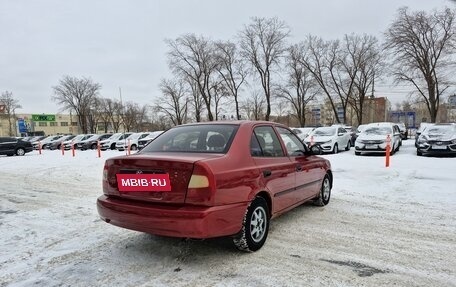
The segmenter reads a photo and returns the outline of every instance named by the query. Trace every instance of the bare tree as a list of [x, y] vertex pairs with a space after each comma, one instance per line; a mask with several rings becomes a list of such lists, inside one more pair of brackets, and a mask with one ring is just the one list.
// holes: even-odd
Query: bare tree
[[189, 103], [189, 114], [191, 109], [194, 114], [195, 120], [197, 122], [201, 122], [202, 120], [202, 115], [204, 111], [204, 101], [198, 88], [198, 85], [190, 79], [188, 77], [185, 81], [190, 88], [191, 94], [191, 99], [192, 99]]
[[104, 122], [105, 128], [106, 133], [110, 126], [115, 133], [119, 132], [120, 126], [122, 123], [122, 105], [119, 100], [114, 100], [110, 98], [100, 98], [100, 105], [101, 115], [100, 119]]
[[417, 95], [426, 105], [432, 122], [436, 122], [441, 97], [449, 86], [447, 80], [447, 76], [456, 47], [455, 31], [456, 33], [455, 12], [447, 8], [442, 11], [435, 10], [429, 13], [423, 11], [411, 12], [406, 8], [399, 8], [397, 17], [385, 33], [386, 39], [385, 47], [391, 52], [393, 61], [394, 75], [396, 82], [405, 82], [411, 84], [414, 88]]
[[[343, 96], [342, 92], [336, 84], [339, 82], [332, 80], [337, 78], [336, 76], [340, 67], [340, 62], [338, 57], [338, 53], [340, 44], [339, 41], [331, 41], [325, 42], [323, 39], [312, 36], [308, 36], [303, 45], [305, 46], [306, 52], [305, 57], [301, 58], [301, 63], [307, 70], [311, 72], [322, 91], [326, 96], [328, 104], [334, 115], [338, 114], [337, 106], [341, 96]], [[340, 122], [339, 118], [335, 117], [337, 121]]]
[[131, 102], [126, 102], [123, 107], [122, 116], [122, 120], [126, 131], [140, 132], [144, 130], [144, 126], [147, 125], [148, 121], [147, 116], [147, 112], [149, 108], [147, 105], [140, 106], [139, 104]]
[[271, 74], [274, 68], [279, 66], [280, 59], [284, 54], [286, 50], [286, 40], [289, 34], [289, 29], [284, 22], [278, 20], [278, 18], [260, 18], [254, 17], [249, 25], [245, 26], [243, 31], [240, 32], [240, 44], [241, 54], [253, 67], [257, 72], [260, 78], [266, 102], [266, 112], [265, 119], [269, 120], [271, 109]]
[[169, 65], [172, 71], [179, 75], [183, 78], [188, 80], [191, 79], [196, 85], [196, 87], [205, 104], [209, 121], [213, 121], [214, 117], [212, 111], [213, 92], [212, 88], [213, 86], [214, 76], [218, 64], [214, 50], [214, 43], [208, 39], [203, 37], [198, 37], [193, 34], [188, 34], [178, 38], [175, 40], [166, 40], [170, 50], [168, 54]]
[[305, 114], [308, 103], [315, 99], [318, 92], [317, 87], [318, 85], [311, 73], [302, 63], [306, 61], [302, 59], [306, 57], [305, 52], [305, 47], [301, 44], [295, 44], [289, 47], [286, 59], [287, 80], [285, 85], [278, 86], [278, 97], [285, 100], [290, 103], [294, 113], [293, 113], [299, 122], [300, 126], [305, 126], [306, 122]]
[[98, 96], [99, 90], [101, 89], [101, 85], [92, 81], [90, 78], [80, 78], [65, 76], [60, 80], [58, 85], [53, 87], [54, 95], [52, 98], [58, 105], [61, 105], [63, 110], [75, 111], [78, 117], [79, 124], [83, 133], [88, 133], [89, 129], [88, 121], [88, 117], [90, 113], [90, 108], [93, 102], [94, 98]]
[[220, 64], [217, 68], [217, 72], [218, 71], [225, 84], [226, 91], [229, 96], [233, 98], [235, 106], [236, 115], [236, 119], [241, 119], [239, 107], [239, 94], [241, 87], [245, 82], [248, 72], [245, 66], [245, 61], [241, 58], [236, 46], [234, 43], [228, 41], [224, 42], [221, 41], [216, 43], [216, 47], [217, 59]]
[[264, 97], [262, 97], [258, 91], [254, 91], [252, 95], [242, 103], [241, 108], [244, 112], [246, 114], [246, 118], [252, 120], [260, 120], [264, 119], [264, 111], [265, 101]]
[[13, 136], [16, 135], [16, 129], [15, 127], [13, 132], [13, 120], [15, 124], [16, 118], [16, 112], [15, 114], [16, 109], [22, 108], [18, 100], [14, 98], [12, 92], [6, 91], [4, 92], [3, 92], [0, 98], [0, 104], [3, 108], [3, 112], [6, 116], [8, 121], [8, 130], [9, 136]]
[[154, 108], [159, 112], [162, 112], [172, 121], [173, 125], [180, 125], [187, 122], [188, 105], [187, 92], [183, 81], [177, 81], [167, 80], [163, 79], [160, 84], [160, 88], [164, 96], [157, 101]]
[[358, 48], [354, 49], [350, 49], [350, 55], [353, 59], [353, 62], [356, 67], [357, 72], [355, 75], [355, 79], [354, 83], [355, 87], [350, 96], [349, 103], [355, 112], [358, 124], [362, 124], [364, 112], [363, 108], [366, 100], [370, 95], [373, 96], [374, 86], [375, 80], [381, 76], [383, 72], [382, 54], [378, 45], [378, 41], [374, 36], [366, 35], [361, 36], [354, 36], [350, 37], [351, 45]]

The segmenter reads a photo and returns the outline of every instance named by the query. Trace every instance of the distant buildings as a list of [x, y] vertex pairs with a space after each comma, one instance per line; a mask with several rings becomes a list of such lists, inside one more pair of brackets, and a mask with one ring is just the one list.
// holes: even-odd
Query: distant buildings
[[[16, 119], [11, 122], [14, 124], [13, 131], [16, 131], [16, 136], [20, 136], [22, 134], [31, 134], [41, 132], [46, 135], [65, 134], [77, 134], [81, 132], [78, 126], [77, 116], [69, 114], [57, 114], [53, 115], [45, 114], [16, 114]], [[0, 136], [8, 136], [9, 134], [8, 120], [6, 115], [0, 115]]]

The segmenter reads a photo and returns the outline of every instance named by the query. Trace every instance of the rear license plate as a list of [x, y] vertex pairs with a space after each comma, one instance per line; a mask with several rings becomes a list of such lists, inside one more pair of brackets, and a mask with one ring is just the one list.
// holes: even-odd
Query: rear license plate
[[116, 174], [118, 186], [119, 191], [124, 192], [166, 192], [171, 191], [171, 186], [169, 176], [169, 174]]

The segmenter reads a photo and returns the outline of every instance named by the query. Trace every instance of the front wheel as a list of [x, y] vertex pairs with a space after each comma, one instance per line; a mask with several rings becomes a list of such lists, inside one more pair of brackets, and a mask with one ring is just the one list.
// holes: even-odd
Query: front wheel
[[22, 156], [25, 155], [25, 149], [22, 148], [18, 148], [16, 151], [16, 155], [18, 156]]
[[338, 144], [336, 143], [333, 148], [333, 154], [337, 154], [338, 152]]
[[331, 183], [328, 175], [325, 175], [322, 184], [318, 197], [315, 201], [315, 204], [319, 206], [324, 206], [328, 204], [330, 200], [331, 194]]
[[246, 213], [244, 217], [241, 231], [233, 238], [233, 242], [236, 247], [242, 251], [256, 251], [260, 249], [264, 244], [266, 240], [268, 234], [269, 224], [269, 211], [267, 203], [265, 199], [261, 197], [256, 197], [251, 203], [247, 209]]
[[347, 145], [345, 148], [345, 151], [349, 151], [351, 147], [351, 142], [349, 141], [348, 140]]

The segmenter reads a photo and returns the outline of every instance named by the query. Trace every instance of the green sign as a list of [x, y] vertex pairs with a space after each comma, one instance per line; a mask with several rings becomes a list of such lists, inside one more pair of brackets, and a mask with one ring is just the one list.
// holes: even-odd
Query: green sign
[[55, 121], [55, 115], [43, 114], [32, 114], [32, 121], [48, 122], [52, 122]]

